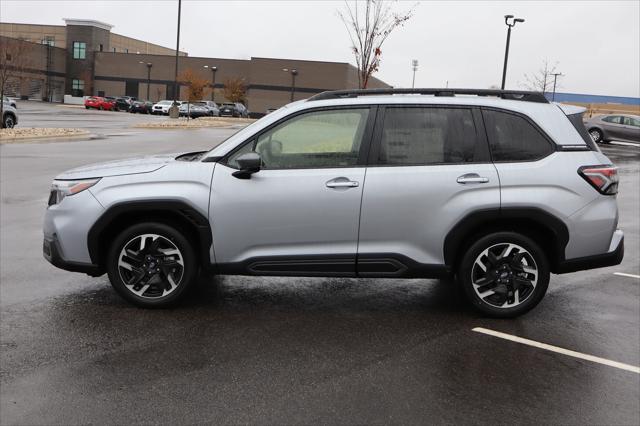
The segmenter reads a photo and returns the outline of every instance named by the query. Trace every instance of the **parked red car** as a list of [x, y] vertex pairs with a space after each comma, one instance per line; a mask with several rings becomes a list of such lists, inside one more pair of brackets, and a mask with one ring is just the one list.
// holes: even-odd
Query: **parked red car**
[[110, 110], [110, 111], [115, 109], [115, 101], [113, 100], [106, 99], [102, 97], [89, 97], [84, 101], [84, 105], [86, 109], [91, 109], [91, 108], [103, 110]]

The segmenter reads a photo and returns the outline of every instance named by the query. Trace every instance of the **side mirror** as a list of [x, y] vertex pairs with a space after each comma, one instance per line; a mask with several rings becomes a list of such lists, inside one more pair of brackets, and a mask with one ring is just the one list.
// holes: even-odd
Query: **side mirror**
[[231, 174], [235, 177], [239, 179], [250, 179], [251, 175], [252, 174], [260, 171], [262, 162], [261, 158], [259, 154], [255, 152], [250, 152], [242, 155], [236, 159], [236, 161], [241, 169]]

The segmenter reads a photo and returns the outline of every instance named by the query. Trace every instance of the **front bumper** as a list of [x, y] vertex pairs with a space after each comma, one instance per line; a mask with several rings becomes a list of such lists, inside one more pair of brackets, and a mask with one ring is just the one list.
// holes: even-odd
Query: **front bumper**
[[65, 260], [62, 256], [59, 244], [56, 235], [52, 237], [45, 237], [43, 241], [43, 255], [45, 259], [55, 266], [61, 269], [73, 272], [81, 272], [96, 277], [106, 273], [99, 266], [89, 263], [74, 262]]
[[610, 249], [607, 253], [571, 259], [560, 262], [554, 272], [560, 274], [605, 267], [618, 265], [622, 262], [624, 255], [624, 233], [620, 230], [616, 230], [613, 236]]

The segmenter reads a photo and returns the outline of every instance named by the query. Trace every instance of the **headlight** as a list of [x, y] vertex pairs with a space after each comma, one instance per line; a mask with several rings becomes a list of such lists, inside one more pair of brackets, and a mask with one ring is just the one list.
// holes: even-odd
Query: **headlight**
[[101, 178], [92, 178], [94, 179], [70, 180], [54, 180], [52, 184], [48, 204], [49, 206], [60, 203], [66, 196], [70, 196], [86, 190], [96, 184]]

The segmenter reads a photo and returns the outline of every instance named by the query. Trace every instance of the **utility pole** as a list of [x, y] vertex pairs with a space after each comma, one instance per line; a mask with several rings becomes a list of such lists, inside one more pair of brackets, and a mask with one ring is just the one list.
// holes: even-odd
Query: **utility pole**
[[204, 69], [205, 68], [211, 69], [212, 73], [212, 88], [211, 99], [214, 103], [215, 101], [215, 78], [217, 70], [217, 68], [216, 66], [212, 66], [204, 65]]
[[149, 101], [150, 99], [150, 74], [153, 63], [147, 62], [139, 61], [140, 64], [146, 65], [147, 69], [147, 89], [146, 100]]
[[509, 52], [510, 42], [511, 29], [519, 22], [525, 22], [525, 20], [521, 18], [516, 18], [512, 15], [504, 15], [505, 23], [508, 27], [506, 43], [503, 71], [501, 89], [503, 90], [505, 89], [506, 75], [508, 59]]
[[[291, 69], [290, 72], [292, 77], [291, 88], [290, 98], [290, 102], [294, 102], [295, 88], [295, 83], [296, 77], [298, 73], [297, 69]], [[289, 72], [288, 68], [281, 69], [285, 72]]]
[[553, 74], [550, 74], [554, 76], [553, 91], [552, 97], [552, 101], [555, 101], [556, 85], [558, 75], [559, 76], [563, 76], [563, 74], [561, 73], [551, 73]]
[[418, 68], [418, 60], [413, 58], [412, 63], [413, 76], [412, 83], [412, 88], [416, 87], [415, 86], [415, 78], [416, 72]]

